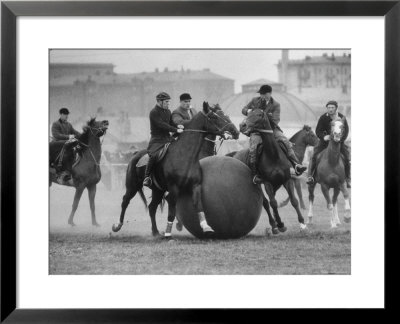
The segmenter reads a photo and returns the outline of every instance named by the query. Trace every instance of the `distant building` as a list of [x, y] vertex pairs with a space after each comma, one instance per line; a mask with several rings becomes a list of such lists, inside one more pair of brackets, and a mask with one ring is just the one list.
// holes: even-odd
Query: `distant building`
[[288, 55], [288, 50], [282, 50], [282, 60], [278, 62], [279, 81], [283, 83], [286, 91], [295, 95], [300, 98], [310, 106], [318, 113], [324, 111], [326, 102], [330, 100], [336, 100], [339, 104], [339, 110], [343, 112], [348, 116], [351, 112], [351, 54], [341, 56], [337, 56], [325, 54], [321, 56], [315, 56], [313, 57], [307, 56], [303, 59], [297, 60], [289, 60]]
[[244, 118], [241, 112], [242, 108], [251, 101], [251, 99], [258, 96], [257, 92], [262, 84], [269, 84], [272, 88], [272, 97], [280, 103], [281, 107], [281, 119], [280, 126], [288, 137], [290, 136], [299, 130], [306, 124], [314, 128], [317, 121], [317, 117], [313, 110], [304, 102], [294, 95], [283, 91], [283, 84], [265, 79], [259, 79], [243, 85], [242, 86], [242, 92], [238, 94], [233, 95], [222, 102], [221, 107], [225, 112], [226, 114], [230, 115], [233, 123], [237, 126]]
[[100, 113], [108, 116], [112, 115], [120, 116], [121, 110], [131, 117], [147, 117], [150, 110], [154, 107], [156, 94], [162, 91], [168, 92], [172, 98], [170, 108], [175, 109], [179, 103], [179, 95], [184, 92], [189, 92], [193, 98], [192, 103], [195, 108], [201, 109], [203, 100], [214, 104], [220, 102], [234, 93], [234, 81], [214, 73], [208, 69], [200, 70], [190, 70], [170, 71], [166, 68], [161, 72], [157, 69], [153, 72], [146, 72], [130, 74], [115, 74], [113, 64], [100, 64], [50, 63], [50, 120], [57, 118], [59, 108], [65, 106], [71, 110], [71, 121], [85, 119], [90, 115], [94, 115]]

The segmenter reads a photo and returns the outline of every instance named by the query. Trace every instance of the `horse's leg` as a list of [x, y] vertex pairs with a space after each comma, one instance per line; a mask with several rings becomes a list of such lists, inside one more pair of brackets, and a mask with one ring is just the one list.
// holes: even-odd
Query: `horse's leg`
[[95, 226], [99, 226], [99, 225], [96, 220], [95, 211], [95, 202], [96, 188], [96, 184], [92, 185], [87, 187], [88, 192], [89, 204], [90, 202], [91, 215], [92, 225]]
[[273, 214], [275, 219], [277, 223], [278, 229], [282, 232], [286, 231], [287, 229], [284, 225], [284, 224], [281, 220], [278, 210], [278, 205], [277, 201], [275, 197], [275, 191], [272, 185], [268, 182], [264, 182], [264, 184], [265, 190], [269, 198], [270, 204], [273, 210]]
[[345, 203], [345, 209], [344, 222], [349, 223], [351, 220], [351, 215], [350, 200], [349, 193], [345, 184], [344, 183], [340, 185], [340, 190], [342, 193], [344, 197]]
[[315, 195], [314, 197], [314, 192], [316, 184], [314, 183], [308, 185], [309, 197], [309, 207], [308, 216], [308, 220], [307, 224], [310, 225], [312, 224], [313, 212], [313, 206]]
[[338, 215], [337, 202], [338, 196], [340, 192], [340, 188], [339, 187], [335, 187], [332, 199], [333, 207], [334, 217], [334, 221], [336, 225], [340, 225], [341, 223]]
[[266, 211], [268, 215], [269, 222], [272, 229], [272, 233], [274, 234], [278, 234], [279, 232], [276, 222], [271, 213], [270, 208], [269, 202], [267, 198], [266, 198], [263, 193], [263, 206]]
[[176, 200], [173, 194], [169, 193], [166, 197], [166, 199], [168, 203], [168, 210], [167, 227], [164, 236], [168, 238], [172, 236], [171, 231], [172, 233], [172, 228], [176, 213]]
[[76, 211], [79, 204], [80, 199], [84, 189], [86, 188], [83, 186], [78, 186], [80, 187], [76, 187], [75, 196], [74, 194], [74, 199], [71, 212], [68, 220], [68, 224], [72, 226], [75, 226], [75, 224], [73, 221], [74, 215]]
[[[176, 204], [175, 200], [169, 193], [165, 198], [169, 204], [168, 215], [168, 222], [170, 218], [171, 220], [172, 218], [172, 222], [174, 221], [176, 213]], [[178, 218], [176, 224], [176, 228], [178, 231], [182, 231], [183, 227], [182, 223], [181, 223]], [[173, 205], [173, 206], [171, 205], [170, 200], [172, 201]]]
[[124, 218], [126, 210], [132, 198], [136, 195], [137, 191], [137, 190], [136, 186], [129, 186], [126, 190], [126, 191], [123, 197], [121, 205], [121, 211], [119, 221], [119, 223], [116, 227], [114, 223], [111, 229], [115, 232], [118, 232], [122, 227], [124, 222]]
[[321, 189], [323, 194], [325, 198], [327, 203], [327, 207], [331, 214], [331, 220], [330, 218], [331, 228], [335, 228], [336, 226], [336, 224], [334, 218], [334, 213], [333, 206], [329, 193], [329, 187], [325, 184], [321, 183]]
[[298, 221], [300, 225], [300, 229], [302, 230], [306, 229], [306, 225], [305, 225], [303, 216], [302, 215], [299, 207], [299, 203], [296, 197], [295, 198], [294, 188], [294, 184], [295, 180], [291, 179], [289, 179], [284, 185], [284, 186], [287, 191], [289, 195], [290, 200], [292, 205], [295, 209], [298, 217]]
[[293, 179], [295, 188], [297, 193], [297, 195], [299, 199], [301, 209], [305, 210], [306, 209], [302, 194], [301, 181], [298, 179]]
[[156, 224], [156, 213], [157, 209], [163, 198], [165, 192], [158, 189], [153, 189], [152, 192], [152, 199], [149, 205], [149, 215], [151, 220], [152, 228], [152, 236], [156, 236], [160, 235]]
[[194, 206], [199, 218], [200, 225], [202, 229], [204, 234], [210, 234], [214, 233], [214, 231], [208, 224], [205, 217], [204, 210], [202, 203], [201, 196], [201, 186], [202, 185], [198, 184], [193, 187], [193, 192], [192, 197]]

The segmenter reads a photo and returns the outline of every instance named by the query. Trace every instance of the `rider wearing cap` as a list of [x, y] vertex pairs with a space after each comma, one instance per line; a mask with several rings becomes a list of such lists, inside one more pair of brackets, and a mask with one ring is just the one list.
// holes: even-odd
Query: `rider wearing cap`
[[156, 97], [157, 105], [149, 112], [151, 137], [147, 150], [149, 155], [149, 160], [146, 167], [145, 174], [145, 178], [142, 185], [150, 187], [152, 183], [151, 176], [152, 170], [157, 159], [157, 154], [165, 145], [165, 144], [174, 140], [170, 133], [182, 133], [184, 126], [180, 125], [175, 126], [172, 120], [171, 112], [169, 109], [170, 97], [166, 92], [161, 92]]
[[172, 119], [175, 125], [183, 125], [185, 126], [193, 117], [197, 112], [194, 108], [191, 108], [191, 99], [192, 99], [189, 93], [184, 93], [180, 95], [180, 103], [179, 107], [172, 112]]
[[316, 159], [319, 153], [320, 153], [327, 148], [330, 140], [331, 126], [331, 122], [339, 118], [343, 120], [344, 131], [343, 135], [341, 139], [341, 152], [343, 156], [344, 160], [345, 173], [347, 185], [348, 189], [351, 187], [350, 168], [350, 152], [348, 146], [343, 142], [347, 139], [349, 131], [349, 127], [344, 115], [337, 111], [338, 107], [338, 102], [331, 100], [326, 104], [327, 112], [322, 115], [319, 119], [316, 128], [316, 134], [320, 140], [317, 146], [315, 146], [312, 158], [309, 165], [309, 170], [307, 184], [313, 184], [316, 166]]
[[[296, 173], [298, 175], [302, 174], [307, 168], [300, 164], [293, 150], [292, 145], [284, 135], [282, 131], [278, 125], [280, 121], [280, 104], [271, 97], [272, 87], [268, 85], [262, 85], [259, 90], [260, 96], [252, 99], [242, 110], [242, 114], [246, 116], [251, 111], [255, 109], [262, 109], [269, 119], [276, 141], [283, 143], [286, 148], [285, 152], [289, 160], [293, 166]], [[257, 159], [258, 161], [258, 146], [262, 144], [262, 138], [258, 132], [252, 132], [250, 135], [250, 146], [249, 157], [250, 167], [254, 176], [253, 181], [256, 185], [262, 182], [261, 178], [258, 174]]]
[[56, 166], [57, 178], [57, 182], [63, 183], [71, 178], [71, 173], [72, 163], [67, 163], [71, 161], [63, 161], [63, 155], [71, 155], [72, 152], [69, 150], [77, 143], [76, 138], [80, 136], [81, 134], [73, 128], [73, 126], [68, 122], [69, 110], [66, 108], [61, 108], [59, 111], [60, 116], [58, 120], [53, 123], [51, 128], [52, 138], [52, 142], [64, 142], [64, 145], [60, 154], [60, 159]]

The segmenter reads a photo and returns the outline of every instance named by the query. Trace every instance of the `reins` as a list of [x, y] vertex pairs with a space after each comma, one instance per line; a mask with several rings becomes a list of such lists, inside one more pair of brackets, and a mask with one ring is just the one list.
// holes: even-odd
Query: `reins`
[[[101, 128], [96, 128], [89, 126], [87, 126], [90, 130], [93, 136], [97, 136], [98, 133], [102, 131], [104, 134], [102, 139], [100, 143], [101, 147], [102, 146], [104, 139], [106, 135], [106, 132]], [[90, 145], [84, 143], [78, 139], [77, 140], [79, 143], [80, 144], [88, 148], [89, 151], [96, 165], [100, 167], [100, 163], [98, 162], [97, 161], [90, 147]], [[92, 129], [95, 129], [97, 132], [95, 135]], [[101, 160], [101, 157], [100, 158]]]

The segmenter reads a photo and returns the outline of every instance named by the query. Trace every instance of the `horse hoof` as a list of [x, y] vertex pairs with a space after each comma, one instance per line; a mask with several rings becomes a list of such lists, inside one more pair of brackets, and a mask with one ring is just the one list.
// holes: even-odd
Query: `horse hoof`
[[121, 229], [123, 224], [121, 223], [120, 223], [116, 226], [114, 223], [112, 226], [112, 230], [113, 232], [117, 232]]
[[275, 235], [279, 234], [279, 230], [276, 228], [272, 228], [272, 233]]
[[96, 227], [100, 227], [100, 224], [96, 222], [91, 224]]
[[306, 224], [302, 224], [301, 222], [300, 226], [300, 230], [303, 231], [307, 229], [307, 225]]
[[287, 227], [285, 226], [281, 226], [283, 227], [278, 227], [278, 230], [282, 233], [286, 232], [287, 231]]
[[153, 231], [152, 234], [153, 237], [157, 237], [162, 235], [157, 231]]
[[72, 221], [69, 221], [68, 224], [73, 227], [77, 225]]
[[303, 204], [301, 204], [301, 208], [302, 210], [306, 210], [306, 206]]

